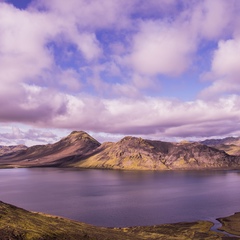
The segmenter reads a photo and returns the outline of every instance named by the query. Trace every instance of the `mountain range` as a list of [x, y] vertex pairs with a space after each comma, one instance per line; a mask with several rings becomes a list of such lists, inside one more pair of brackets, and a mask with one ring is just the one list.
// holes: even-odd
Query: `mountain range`
[[183, 170], [206, 169], [233, 169], [240, 168], [240, 138], [232, 138], [208, 140], [200, 142], [186, 142], [184, 141], [179, 143], [150, 140], [128, 136], [117, 142], [106, 142], [101, 144], [87, 133], [82, 131], [73, 131], [70, 135], [53, 144], [41, 145], [31, 146], [33, 147], [19, 146], [11, 147], [1, 146], [0, 149], [6, 149], [0, 153], [0, 168], [13, 167], [67, 167], [90, 168], [112, 169], [131, 170]]
[[240, 155], [240, 137], [226, 137], [228, 138], [220, 139], [208, 139], [206, 140], [201, 142], [201, 143], [224, 151], [230, 155]]

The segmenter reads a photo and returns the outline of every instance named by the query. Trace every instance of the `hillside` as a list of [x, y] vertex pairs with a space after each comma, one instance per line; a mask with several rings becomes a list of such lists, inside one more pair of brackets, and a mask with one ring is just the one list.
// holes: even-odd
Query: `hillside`
[[81, 156], [85, 154], [89, 153], [101, 144], [96, 140], [86, 133], [82, 131], [74, 131], [68, 136], [53, 144], [42, 145], [38, 145], [30, 147], [24, 150], [16, 152], [12, 152], [12, 154], [3, 155], [0, 159], [0, 165], [5, 166], [9, 165], [20, 166], [18, 167], [25, 166], [23, 167], [30, 166], [59, 166], [63, 160], [65, 161], [72, 159], [75, 155]]
[[15, 153], [20, 151], [28, 149], [27, 148], [27, 146], [23, 145], [15, 145], [13, 146], [0, 146], [0, 156], [2, 156], [8, 154]]
[[[0, 167], [69, 167], [92, 168], [122, 169], [125, 170], [178, 170], [182, 169], [186, 170], [197, 169], [231, 169], [240, 167], [240, 156], [235, 156], [227, 154], [223, 149], [215, 147], [219, 145], [209, 146], [196, 142], [188, 142], [184, 141], [179, 143], [175, 143], [149, 140], [145, 139], [128, 136], [115, 143], [109, 142], [101, 144], [84, 131], [74, 131], [68, 136], [53, 144], [33, 146], [21, 151], [16, 151], [0, 156]], [[223, 145], [229, 148], [233, 145]]]
[[[51, 240], [55, 239], [62, 240], [90, 239], [95, 240], [108, 240], [119, 239], [130, 240], [153, 239], [183, 240], [196, 239], [194, 240], [207, 239], [211, 240], [232, 239], [230, 238], [226, 238], [227, 236], [221, 233], [210, 231], [210, 229], [213, 225], [212, 223], [207, 221], [187, 222], [171, 224], [167, 224], [144, 227], [114, 228], [109, 228], [97, 227], [87, 224], [55, 216], [48, 215], [41, 213], [34, 213], [0, 201], [0, 239], [7, 240]], [[236, 220], [233, 220], [228, 226], [233, 226], [239, 230]]]
[[202, 144], [211, 146], [222, 145], [230, 145], [232, 144], [240, 146], [240, 138], [238, 137], [226, 137], [228, 138], [218, 139], [207, 139], [203, 141], [201, 141]]
[[223, 150], [224, 151], [230, 155], [240, 156], [240, 138], [238, 137], [226, 137], [228, 138], [218, 139], [208, 139], [201, 142], [201, 143], [206, 145], [209, 146], [213, 147], [219, 150]]
[[130, 137], [126, 137], [116, 143], [105, 143], [95, 150], [95, 153], [91, 156], [85, 159], [78, 159], [80, 161], [71, 165], [76, 167], [95, 168], [125, 169], [152, 170], [166, 170], [189, 169], [205, 169], [232, 168], [239, 167], [240, 161], [240, 157], [231, 156], [220, 150], [198, 143], [173, 143], [167, 142], [146, 140], [141, 138]]

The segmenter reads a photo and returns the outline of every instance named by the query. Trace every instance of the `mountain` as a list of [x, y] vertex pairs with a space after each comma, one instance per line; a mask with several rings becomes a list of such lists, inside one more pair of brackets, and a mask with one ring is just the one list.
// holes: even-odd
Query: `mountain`
[[226, 137], [228, 138], [218, 139], [207, 139], [203, 141], [201, 141], [202, 144], [211, 146], [222, 145], [230, 145], [232, 144], [240, 146], [240, 137]]
[[166, 170], [189, 169], [212, 169], [235, 168], [240, 166], [240, 158], [235, 156], [231, 156], [223, 151], [198, 143], [190, 143], [186, 142], [178, 143], [174, 143], [158, 141], [146, 140], [141, 138], [131, 137], [126, 137], [116, 143], [104, 143], [94, 151], [92, 155], [87, 158], [79, 159], [79, 161], [71, 165], [75, 167], [94, 168], [125, 169], [128, 170], [132, 169], [143, 170]]
[[213, 147], [219, 150], [223, 150], [224, 151], [230, 155], [240, 156], [240, 137], [226, 137], [228, 138], [218, 139], [208, 139], [201, 142], [201, 143], [206, 145], [209, 146]]
[[23, 145], [16, 145], [14, 146], [0, 146], [0, 156], [13, 153], [13, 152], [17, 152], [22, 150], [26, 150], [27, 148], [27, 146]]
[[[225, 234], [209, 230], [213, 225], [213, 223], [208, 221], [185, 222], [170, 224], [166, 224], [143, 227], [110, 228], [102, 227], [98, 227], [83, 223], [67, 219], [61, 217], [53, 216], [41, 213], [34, 213], [0, 201], [0, 239], [17, 240], [41, 239], [48, 240], [73, 240], [80, 239], [78, 240], [87, 239], [97, 240], [118, 239], [134, 240], [153, 239], [167, 239], [172, 240], [180, 239], [184, 240], [193, 239], [197, 240], [204, 239], [229, 239]], [[228, 223], [228, 225], [223, 229], [233, 231], [239, 228], [239, 218], [234, 217], [230, 222], [223, 218], [220, 220]]]
[[53, 144], [42, 145], [38, 145], [30, 147], [24, 150], [1, 156], [0, 159], [0, 166], [12, 165], [20, 167], [22, 166], [26, 167], [35, 166], [59, 166], [63, 161], [66, 164], [68, 164], [67, 160], [73, 159], [76, 155], [81, 156], [91, 152], [91, 151], [100, 146], [100, 143], [85, 132], [81, 131], [73, 131], [70, 135]]
[[184, 141], [179, 143], [175, 143], [149, 140], [135, 137], [128, 136], [115, 143], [109, 142], [101, 144], [84, 131], [74, 131], [68, 136], [53, 144], [41, 145], [33, 146], [20, 151], [16, 151], [0, 156], [0, 167], [69, 167], [92, 168], [123, 169], [121, 170], [168, 170], [191, 169], [219, 169], [240, 168], [240, 156], [233, 156], [220, 149], [215, 147], [219, 145], [209, 146], [196, 142], [188, 142]]
[[172, 145], [172, 143], [159, 142], [155, 141], [145, 140], [141, 138], [130, 137], [126, 137], [116, 143], [104, 143], [96, 150], [94, 154], [86, 159], [79, 161], [73, 165], [77, 167], [96, 168], [102, 168], [125, 169], [163, 169], [161, 170], [167, 169], [161, 158], [161, 153], [167, 154], [169, 149]]

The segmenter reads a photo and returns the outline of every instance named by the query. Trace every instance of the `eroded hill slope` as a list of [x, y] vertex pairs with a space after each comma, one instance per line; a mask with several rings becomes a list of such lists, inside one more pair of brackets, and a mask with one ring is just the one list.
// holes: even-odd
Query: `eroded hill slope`
[[100, 143], [85, 132], [81, 131], [74, 131], [68, 136], [53, 144], [42, 145], [38, 145], [30, 147], [25, 150], [20, 151], [16, 152], [12, 152], [12, 154], [4, 155], [0, 157], [0, 161], [1, 165], [13, 165], [21, 167], [22, 166], [57, 166], [64, 161], [68, 164], [67, 160], [72, 158], [77, 155], [81, 156], [91, 152], [95, 149], [100, 146]]
[[95, 150], [95, 153], [90, 157], [83, 159], [79, 158], [78, 162], [71, 165], [76, 167], [95, 168], [125, 169], [152, 170], [161, 170], [192, 169], [205, 169], [232, 168], [239, 167], [240, 160], [239, 157], [229, 155], [223, 151], [198, 143], [171, 143], [167, 142], [146, 140], [141, 138], [131, 137], [126, 137], [116, 143], [105, 143]]

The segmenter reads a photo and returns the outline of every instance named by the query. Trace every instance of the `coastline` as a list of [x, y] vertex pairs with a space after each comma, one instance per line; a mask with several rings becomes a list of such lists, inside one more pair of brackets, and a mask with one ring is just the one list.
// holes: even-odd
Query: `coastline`
[[[127, 239], [131, 240], [136, 239], [167, 239], [171, 240], [176, 239], [193, 239], [197, 240], [204, 239], [217, 239], [240, 239], [240, 212], [228, 217], [217, 219], [219, 221], [224, 225], [218, 229], [223, 232], [213, 231], [211, 229], [215, 223], [208, 221], [183, 222], [150, 226], [140, 226], [120, 228], [114, 228], [98, 227], [80, 222], [57, 216], [41, 213], [31, 212], [0, 201], [0, 239], [49, 239], [47, 240], [56, 239], [69, 239]], [[234, 236], [229, 234], [236, 234]]]

